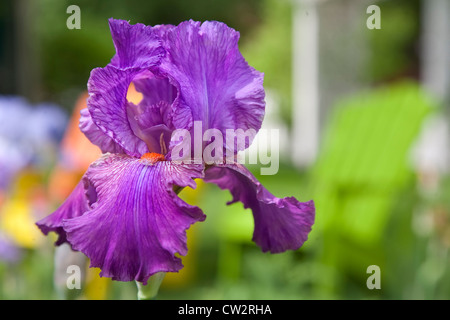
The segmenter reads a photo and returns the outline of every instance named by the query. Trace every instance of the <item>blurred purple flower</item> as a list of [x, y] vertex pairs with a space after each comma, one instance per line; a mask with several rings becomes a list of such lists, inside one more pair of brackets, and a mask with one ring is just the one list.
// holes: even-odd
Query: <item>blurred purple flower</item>
[[26, 166], [31, 164], [36, 165], [50, 164], [52, 153], [48, 151], [55, 151], [64, 132], [67, 122], [67, 116], [58, 106], [51, 104], [39, 104], [32, 107], [23, 97], [9, 96], [0, 96], [0, 189], [6, 189], [15, 175]]
[[16, 263], [21, 260], [22, 255], [22, 251], [18, 246], [14, 244], [14, 242], [1, 232], [0, 233], [0, 261], [3, 261], [9, 263]]
[[[186, 203], [179, 198], [176, 191], [188, 186], [195, 188], [194, 178], [202, 178], [230, 191], [233, 196], [232, 202], [240, 201], [253, 211], [255, 226], [253, 239], [263, 250], [274, 253], [298, 249], [306, 240], [314, 220], [315, 211], [313, 201], [302, 203], [292, 197], [280, 199], [269, 193], [245, 167], [237, 163], [209, 166], [204, 163], [182, 164], [172, 161], [171, 154], [174, 144], [169, 138], [175, 129], [193, 130], [193, 121], [201, 121], [204, 130], [214, 128], [225, 134], [225, 129], [259, 130], [265, 112], [263, 74], [249, 66], [238, 50], [239, 33], [220, 22], [200, 22], [187, 21], [176, 26], [166, 25], [151, 27], [140, 24], [132, 25], [124, 21], [110, 19], [110, 28], [117, 53], [106, 67], [92, 70], [88, 85], [89, 94], [88, 107], [81, 112], [80, 127], [90, 141], [100, 147], [105, 155], [91, 165], [73, 192], [57, 211], [36, 223], [45, 235], [54, 230], [59, 236], [56, 245], [68, 242], [74, 250], [81, 251], [90, 258], [92, 267], [100, 267], [102, 276], [124, 281], [136, 280], [145, 284], [150, 276], [158, 272], [177, 272], [183, 267], [176, 253], [183, 255], [187, 254], [186, 231], [194, 222], [205, 220], [205, 216], [199, 208]], [[128, 88], [132, 82], [144, 98], [136, 105], [127, 100]]]

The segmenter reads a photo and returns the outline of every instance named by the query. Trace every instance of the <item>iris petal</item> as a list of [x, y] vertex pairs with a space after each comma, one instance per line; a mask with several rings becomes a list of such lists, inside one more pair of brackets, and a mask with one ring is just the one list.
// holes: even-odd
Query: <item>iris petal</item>
[[[180, 98], [180, 108], [185, 107], [190, 108], [193, 116], [193, 121], [201, 121], [204, 130], [211, 129], [219, 129], [225, 137], [225, 129], [259, 130], [264, 116], [265, 103], [264, 101], [263, 74], [249, 66], [241, 54], [238, 47], [239, 33], [222, 23], [206, 21], [202, 24], [192, 21], [188, 21], [180, 24], [176, 27], [164, 30], [164, 46], [169, 53], [158, 68], [160, 72], [179, 84]], [[185, 124], [179, 124], [174, 120], [175, 127], [180, 128]]]
[[243, 203], [245, 208], [251, 208], [253, 213], [255, 228], [253, 236], [253, 241], [261, 247], [263, 252], [279, 253], [288, 250], [295, 250], [301, 247], [307, 238], [315, 219], [315, 209], [313, 201], [303, 203], [298, 201], [294, 197], [280, 198], [276, 198], [268, 191], [261, 184], [245, 167], [239, 164], [224, 165], [214, 166], [206, 170], [205, 181], [217, 184], [222, 189], [228, 189], [231, 193], [234, 199], [227, 204], [229, 204], [239, 201]]
[[60, 245], [65, 242], [67, 242], [66, 233], [63, 228], [63, 219], [69, 219], [83, 215], [89, 208], [89, 202], [93, 203], [96, 201], [94, 192], [90, 194], [92, 195], [90, 202], [87, 193], [85, 185], [87, 182], [82, 179], [75, 188], [63, 204], [53, 213], [37, 222], [36, 224], [46, 236], [51, 231], [58, 233], [58, 238], [54, 245]]
[[171, 106], [177, 96], [177, 89], [171, 84], [167, 78], [149, 77], [142, 77], [135, 80], [136, 89], [143, 94], [143, 100], [141, 104], [144, 106], [149, 106], [164, 102]]
[[[116, 52], [109, 65], [104, 68], [97, 68], [92, 71], [88, 84], [89, 97], [88, 102], [88, 108], [92, 122], [88, 118], [82, 119], [80, 126], [83, 131], [93, 143], [97, 144], [105, 152], [124, 152], [129, 155], [139, 157], [150, 150], [144, 141], [135, 135], [128, 120], [127, 111], [129, 104], [127, 97], [128, 88], [133, 80], [153, 75], [150, 69], [157, 66], [166, 53], [156, 32], [150, 27], [141, 24], [131, 25], [126, 21], [110, 19], [109, 24]], [[101, 137], [102, 132], [106, 137]], [[97, 126], [98, 130], [93, 126]]]
[[118, 144], [110, 137], [103, 132], [99, 128], [93, 121], [88, 109], [84, 107], [80, 113], [81, 115], [79, 125], [80, 129], [91, 142], [99, 147], [103, 153], [125, 153], [122, 147]]
[[102, 270], [101, 276], [110, 277], [115, 280], [126, 281], [136, 280], [145, 283], [150, 276], [157, 272], [176, 272], [182, 268], [181, 259], [175, 256], [175, 252], [181, 255], [187, 254], [186, 231], [193, 223], [206, 219], [201, 210], [182, 201], [173, 190], [174, 186], [195, 188], [194, 178], [202, 177], [202, 165], [185, 166], [175, 165], [168, 161], [152, 163], [123, 155], [107, 155], [91, 165], [86, 175], [96, 190], [98, 197], [91, 210], [79, 217], [64, 221], [64, 227], [68, 240], [74, 249], [82, 252], [90, 258], [92, 267], [98, 267]]
[[133, 79], [142, 71], [138, 68], [131, 68], [124, 70], [117, 69], [110, 65], [103, 68], [97, 68], [92, 71], [88, 84], [89, 97], [88, 100], [88, 108], [94, 123], [98, 128], [110, 138], [114, 140], [128, 155], [138, 157], [149, 151], [144, 141], [135, 135], [131, 127], [128, 119], [127, 110], [129, 103], [126, 98], [129, 86]]
[[116, 51], [116, 54], [111, 61], [111, 64], [122, 69], [130, 67], [136, 68], [137, 67], [145, 69], [159, 64], [160, 59], [165, 55], [165, 51], [162, 47], [157, 33], [152, 30], [152, 27], [141, 24], [130, 25], [127, 21], [113, 19], [109, 19], [109, 24], [112, 37]]

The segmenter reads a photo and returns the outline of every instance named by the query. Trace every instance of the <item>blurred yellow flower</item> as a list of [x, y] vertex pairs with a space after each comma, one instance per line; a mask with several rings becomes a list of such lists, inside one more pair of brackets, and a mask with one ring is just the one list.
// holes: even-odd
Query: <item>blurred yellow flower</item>
[[37, 212], [46, 209], [41, 207], [46, 205], [45, 195], [43, 193], [42, 175], [31, 170], [24, 170], [16, 179], [9, 195], [5, 197], [2, 207], [0, 209], [0, 228], [5, 234], [9, 235], [14, 242], [19, 246], [26, 248], [35, 248], [45, 239], [35, 225], [36, 215]]

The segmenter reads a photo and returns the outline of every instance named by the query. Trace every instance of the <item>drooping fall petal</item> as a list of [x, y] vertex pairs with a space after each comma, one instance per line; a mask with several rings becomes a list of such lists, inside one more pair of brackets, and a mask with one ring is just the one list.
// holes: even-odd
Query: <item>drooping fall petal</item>
[[307, 239], [315, 218], [315, 209], [313, 201], [301, 203], [293, 197], [279, 198], [275, 197], [266, 189], [261, 184], [245, 167], [239, 164], [222, 165], [214, 166], [206, 170], [205, 181], [217, 184], [222, 189], [228, 189], [234, 198], [228, 204], [239, 201], [243, 203], [245, 208], [250, 208], [253, 213], [255, 227], [253, 235], [253, 240], [264, 252], [279, 253], [288, 250], [295, 250], [301, 247]]
[[98, 197], [91, 210], [76, 218], [63, 221], [63, 226], [69, 242], [74, 250], [81, 251], [90, 258], [92, 267], [98, 267], [102, 270], [101, 276], [110, 277], [115, 280], [126, 281], [134, 280], [145, 283], [149, 276], [157, 272], [176, 272], [182, 268], [181, 259], [175, 256], [175, 252], [181, 255], [187, 254], [186, 231], [193, 223], [206, 219], [201, 210], [182, 201], [173, 190], [174, 186], [195, 188], [194, 178], [202, 177], [202, 165], [178, 166], [168, 161], [153, 162], [143, 159], [138, 159], [123, 155], [107, 155], [91, 165], [85, 176], [95, 189]]

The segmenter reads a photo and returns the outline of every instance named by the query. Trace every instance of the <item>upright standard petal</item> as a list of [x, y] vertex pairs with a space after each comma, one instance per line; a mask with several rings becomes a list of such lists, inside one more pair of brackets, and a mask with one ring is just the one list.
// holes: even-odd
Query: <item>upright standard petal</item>
[[195, 221], [203, 221], [205, 217], [199, 208], [190, 205], [181, 200], [174, 191], [174, 186], [195, 188], [194, 178], [202, 177], [203, 167], [199, 165], [183, 166], [176, 165], [168, 161], [153, 162], [149, 160], [132, 158], [125, 155], [106, 155], [91, 166], [86, 174], [87, 178], [94, 187], [98, 197], [91, 210], [77, 218], [65, 220], [64, 225], [68, 240], [74, 249], [82, 252], [90, 258], [92, 267], [99, 267], [102, 271], [99, 275], [122, 281], [134, 280], [145, 283], [150, 276], [157, 272], [178, 272], [182, 267], [181, 259], [175, 256], [176, 253], [183, 255], [187, 254], [186, 231]]
[[126, 21], [122, 20], [110, 19], [109, 24], [112, 37], [116, 51], [116, 54], [111, 61], [111, 64], [122, 69], [130, 67], [136, 68], [137, 67], [145, 69], [159, 64], [160, 59], [165, 55], [165, 51], [161, 45], [161, 42], [158, 36], [151, 27], [140, 23], [133, 25]]
[[[180, 107], [187, 107], [191, 109], [194, 121], [201, 121], [203, 130], [212, 129], [220, 130], [225, 137], [226, 129], [259, 130], [264, 116], [265, 103], [264, 101], [263, 74], [248, 65], [238, 49], [239, 33], [220, 22], [206, 22], [202, 23], [191, 21], [186, 21], [174, 28], [169, 28], [164, 31], [164, 45], [168, 54], [159, 67], [160, 72], [179, 84], [180, 98]], [[183, 127], [174, 120], [174, 125], [178, 128]]]
[[[156, 32], [150, 27], [141, 24], [131, 25], [126, 21], [110, 19], [109, 23], [116, 53], [110, 64], [103, 68], [97, 68], [92, 71], [88, 83], [89, 98], [87, 103], [89, 112], [93, 123], [100, 131], [95, 131], [96, 127], [88, 126], [90, 122], [86, 120], [80, 124], [88, 137], [103, 146], [116, 148], [112, 142], [116, 143], [123, 151], [132, 156], [139, 157], [150, 150], [144, 141], [134, 133], [133, 129], [130, 125], [127, 112], [130, 103], [127, 99], [127, 95], [130, 84], [135, 80], [144, 77], [153, 77], [152, 68], [156, 68], [166, 53]], [[107, 137], [100, 137], [102, 132]]]
[[253, 237], [253, 241], [261, 247], [263, 252], [279, 253], [288, 250], [295, 250], [301, 247], [307, 238], [315, 219], [315, 209], [313, 201], [303, 203], [298, 201], [293, 197], [289, 197], [280, 199], [275, 197], [261, 185], [259, 181], [243, 166], [239, 164], [213, 166], [206, 170], [205, 181], [217, 184], [222, 189], [228, 189], [234, 198], [228, 204], [240, 201], [243, 203], [245, 208], [252, 208], [255, 226]]
[[89, 204], [95, 202], [95, 194], [90, 190], [92, 196], [90, 200], [88, 194], [90, 189], [85, 184], [87, 183], [82, 179], [75, 188], [63, 204], [53, 213], [37, 222], [36, 224], [42, 232], [46, 235], [51, 231], [58, 233], [58, 238], [54, 245], [60, 245], [65, 242], [67, 242], [66, 233], [63, 228], [63, 219], [71, 219], [83, 215], [89, 208]]

